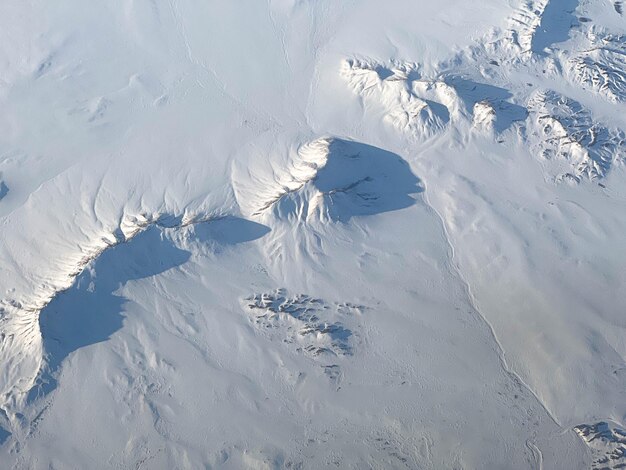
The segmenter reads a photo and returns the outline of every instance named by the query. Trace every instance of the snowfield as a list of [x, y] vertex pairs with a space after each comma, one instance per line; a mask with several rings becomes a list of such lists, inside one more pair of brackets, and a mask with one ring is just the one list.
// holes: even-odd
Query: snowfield
[[619, 469], [626, 464], [626, 7], [619, 0], [387, 0], [110, 0], [3, 0], [0, 7], [0, 469], [325, 469]]

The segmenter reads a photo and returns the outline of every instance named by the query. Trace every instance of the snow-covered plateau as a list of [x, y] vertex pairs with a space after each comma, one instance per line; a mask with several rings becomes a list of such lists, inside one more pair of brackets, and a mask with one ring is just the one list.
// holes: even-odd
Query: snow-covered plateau
[[0, 469], [617, 469], [626, 467], [626, 5], [620, 0], [1, 0], [0, 5]]

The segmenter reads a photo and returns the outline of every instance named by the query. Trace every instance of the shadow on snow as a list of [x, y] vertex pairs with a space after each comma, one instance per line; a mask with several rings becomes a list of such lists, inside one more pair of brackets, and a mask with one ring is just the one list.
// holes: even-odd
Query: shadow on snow
[[[353, 217], [366, 216], [403, 209], [415, 203], [414, 194], [422, 192], [424, 188], [420, 180], [412, 172], [407, 162], [397, 155], [379, 148], [357, 142], [334, 138], [330, 145], [326, 164], [319, 169], [315, 177], [308, 183], [323, 196], [323, 206], [331, 220], [347, 222]], [[297, 213], [299, 203], [309, 204], [306, 188], [284, 196], [278, 205], [277, 209], [280, 215]]]
[[446, 81], [455, 88], [458, 94], [465, 103], [467, 111], [471, 114], [475, 104], [483, 101], [487, 101], [494, 107], [496, 114], [495, 131], [500, 134], [511, 126], [513, 122], [526, 120], [528, 113], [526, 108], [507, 101], [514, 96], [506, 89], [491, 85], [477, 82], [460, 77], [451, 77]]
[[[40, 372], [36, 385], [31, 389], [28, 400], [33, 401], [53, 391], [57, 385], [56, 376], [64, 360], [72, 353], [81, 348], [107, 340], [123, 326], [125, 298], [115, 293], [129, 281], [152, 277], [182, 265], [190, 259], [190, 252], [178, 248], [161, 227], [151, 226], [128, 242], [117, 245], [105, 251], [77, 277], [72, 287], [56, 296], [40, 313], [39, 322], [42, 335], [45, 358], [45, 365]], [[222, 245], [232, 245], [254, 240], [263, 236], [270, 230], [266, 227], [256, 223], [232, 217], [225, 218], [196, 225], [192, 235], [204, 242], [212, 241]]]

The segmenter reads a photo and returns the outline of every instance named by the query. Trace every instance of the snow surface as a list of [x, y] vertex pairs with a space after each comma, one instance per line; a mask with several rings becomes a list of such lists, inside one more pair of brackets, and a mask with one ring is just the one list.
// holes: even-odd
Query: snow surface
[[604, 0], [386, 0], [206, 0], [112, 0], [107, 2], [6, 0], [0, 6], [0, 469], [128, 468], [533, 468], [540, 469], [620, 468], [626, 465], [626, 21], [623, 2]]

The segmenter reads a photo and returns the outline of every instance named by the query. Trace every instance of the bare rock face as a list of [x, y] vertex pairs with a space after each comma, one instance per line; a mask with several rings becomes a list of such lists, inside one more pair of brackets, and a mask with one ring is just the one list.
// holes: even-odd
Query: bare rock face
[[576, 432], [580, 437], [589, 447], [593, 456], [592, 470], [600, 470], [604, 469], [609, 470], [620, 469], [626, 467], [626, 432], [613, 424], [603, 421], [591, 425], [585, 424], [574, 427]]
[[589, 111], [576, 101], [552, 91], [539, 91], [530, 98], [528, 106], [531, 111], [530, 124], [532, 131], [531, 138], [536, 139], [534, 145], [539, 156], [544, 160], [555, 178], [579, 181], [583, 178], [595, 179], [604, 177], [616, 161], [623, 159], [626, 137], [623, 131], [602, 126], [594, 121]]
[[260, 334], [271, 341], [284, 344], [297, 354], [302, 354], [318, 364], [333, 384], [338, 385], [344, 377], [340, 363], [356, 353], [361, 344], [360, 325], [362, 315], [366, 312], [367, 307], [346, 302], [330, 302], [304, 294], [289, 295], [286, 289], [280, 288], [272, 292], [251, 295], [241, 302], [250, 314], [254, 325]]
[[626, 102], [626, 35], [602, 34], [592, 31], [588, 34], [589, 44], [588, 49], [579, 53], [568, 61], [567, 70], [570, 79], [579, 86], [595, 91], [599, 95], [613, 103]]

